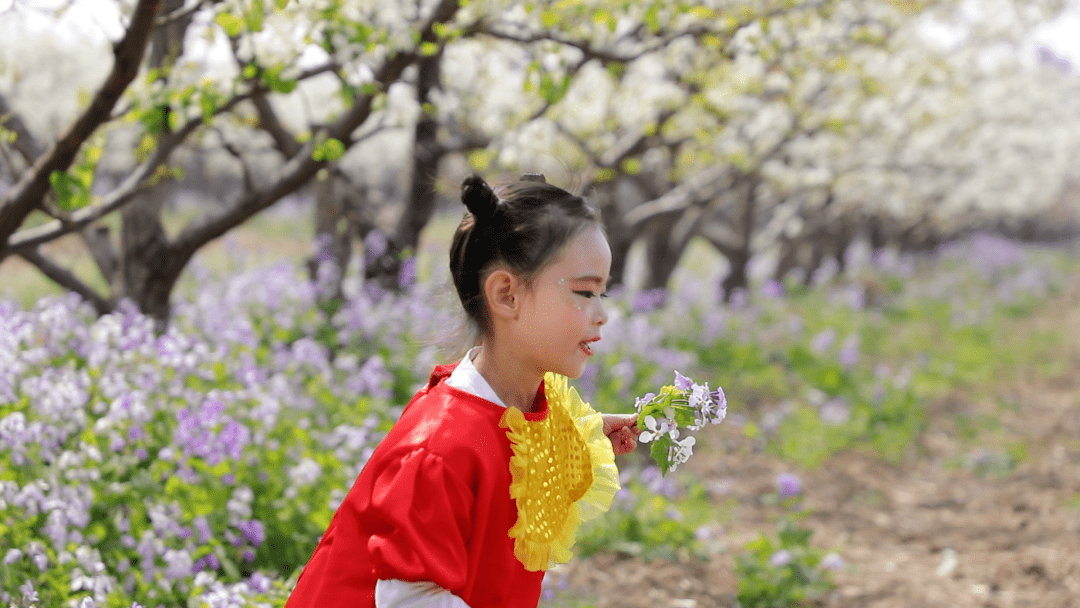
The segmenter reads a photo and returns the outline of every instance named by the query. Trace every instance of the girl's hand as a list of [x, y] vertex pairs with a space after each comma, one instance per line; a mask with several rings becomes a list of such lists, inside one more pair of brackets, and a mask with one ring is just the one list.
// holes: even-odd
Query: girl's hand
[[612, 443], [613, 450], [615, 455], [623, 455], [631, 452], [636, 448], [638, 435], [640, 431], [637, 426], [637, 414], [631, 414], [617, 415], [609, 414], [602, 415], [603, 423], [603, 431]]

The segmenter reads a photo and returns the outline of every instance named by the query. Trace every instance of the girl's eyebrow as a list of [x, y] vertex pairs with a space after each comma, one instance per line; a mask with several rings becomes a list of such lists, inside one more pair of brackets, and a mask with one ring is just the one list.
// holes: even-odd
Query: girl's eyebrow
[[586, 281], [593, 282], [599, 285], [606, 286], [607, 282], [610, 281], [610, 277], [606, 282], [604, 278], [594, 275], [586, 275], [582, 276], [572, 277], [568, 280], [577, 282], [578, 281]]

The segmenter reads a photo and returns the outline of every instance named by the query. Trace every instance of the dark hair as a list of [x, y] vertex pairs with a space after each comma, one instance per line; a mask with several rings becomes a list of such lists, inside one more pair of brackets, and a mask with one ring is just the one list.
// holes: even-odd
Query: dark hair
[[562, 248], [588, 226], [602, 226], [599, 214], [580, 197], [548, 183], [541, 173], [527, 173], [518, 181], [502, 187], [498, 194], [478, 175], [474, 174], [463, 179], [461, 193], [462, 201], [468, 209], [454, 235], [450, 251], [450, 270], [460, 300], [468, 316], [482, 335], [491, 328], [482, 286], [489, 273], [500, 265], [519, 275], [528, 283]]

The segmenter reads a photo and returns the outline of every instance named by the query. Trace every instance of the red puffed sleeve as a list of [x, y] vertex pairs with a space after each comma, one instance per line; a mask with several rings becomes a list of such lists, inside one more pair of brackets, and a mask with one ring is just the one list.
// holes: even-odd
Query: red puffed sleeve
[[397, 459], [385, 459], [383, 468], [374, 476], [369, 501], [360, 506], [360, 514], [371, 533], [367, 546], [375, 579], [397, 579], [407, 581], [429, 581], [449, 590], [458, 589], [466, 583], [468, 572], [467, 544], [472, 530], [471, 514], [474, 500], [473, 492], [441, 457], [422, 448], [417, 448]]

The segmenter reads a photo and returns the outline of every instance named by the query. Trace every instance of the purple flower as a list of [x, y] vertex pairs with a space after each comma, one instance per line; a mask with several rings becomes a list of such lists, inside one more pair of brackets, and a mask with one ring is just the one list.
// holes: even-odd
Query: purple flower
[[810, 347], [813, 352], [817, 354], [821, 354], [832, 346], [836, 338], [836, 330], [832, 328], [826, 328], [814, 336], [811, 340]]
[[272, 584], [272, 579], [266, 575], [260, 572], [256, 572], [249, 578], [249, 584], [256, 593], [263, 593], [268, 592]]
[[677, 370], [673, 373], [675, 374], [674, 381], [674, 386], [677, 390], [684, 391], [689, 390], [693, 382], [687, 377], [683, 375]]
[[844, 559], [837, 552], [830, 552], [824, 557], [820, 563], [820, 566], [825, 569], [836, 571], [842, 570], [845, 565]]
[[773, 567], [781, 567], [790, 563], [793, 556], [787, 549], [780, 549], [774, 553], [769, 559], [769, 565]]
[[5, 555], [3, 562], [6, 566], [14, 563], [20, 560], [23, 555], [22, 551], [16, 548], [11, 548]]
[[198, 542], [204, 544], [208, 542], [212, 537], [212, 533], [210, 525], [206, 517], [204, 516], [198, 516], [193, 519], [192, 523], [198, 535]]
[[859, 359], [859, 355], [860, 337], [855, 334], [850, 334], [844, 341], [841, 346], [838, 356], [839, 361], [844, 368], [850, 369], [856, 365]]
[[256, 547], [259, 547], [265, 539], [265, 530], [261, 521], [256, 519], [245, 522], [241, 522], [238, 527], [245, 538]]
[[414, 257], [408, 257], [401, 264], [399, 275], [399, 285], [406, 287], [410, 287], [414, 285], [417, 279], [416, 258]]
[[666, 289], [662, 288], [658, 288], [640, 292], [634, 296], [631, 306], [632, 311], [637, 314], [642, 314], [652, 312], [663, 308], [667, 301], [668, 297], [668, 293]]
[[374, 259], [380, 256], [387, 251], [389, 242], [386, 237], [379, 230], [373, 230], [366, 235], [363, 242], [365, 250], [365, 257], [366, 263], [370, 264]]
[[27, 580], [19, 588], [23, 598], [28, 604], [33, 605], [40, 601], [39, 599], [39, 595], [31, 581]]
[[779, 497], [783, 499], [797, 496], [801, 491], [801, 482], [798, 476], [791, 473], [781, 473], [777, 478], [776, 482], [777, 484]]
[[192, 574], [197, 573], [205, 570], [213, 572], [220, 568], [220, 562], [214, 554], [209, 554], [195, 561], [192, 568]]
[[773, 280], [767, 280], [762, 286], [761, 291], [764, 296], [771, 299], [779, 299], [783, 297], [785, 292], [783, 285], [779, 281]]
[[726, 413], [727, 408], [727, 404], [726, 395], [722, 387], [718, 386], [714, 394], [717, 405], [717, 409]]

